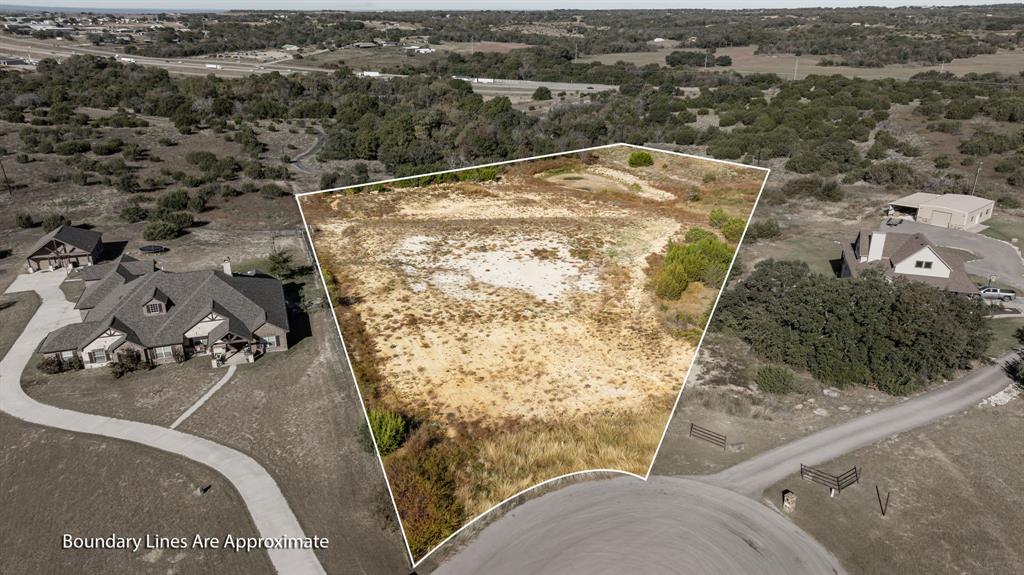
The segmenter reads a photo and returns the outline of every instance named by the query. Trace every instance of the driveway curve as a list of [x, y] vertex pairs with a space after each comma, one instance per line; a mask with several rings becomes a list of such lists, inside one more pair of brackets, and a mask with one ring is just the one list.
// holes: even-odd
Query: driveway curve
[[[89, 414], [58, 408], [37, 402], [25, 394], [20, 385], [20, 377], [35, 350], [47, 333], [59, 327], [79, 321], [79, 314], [58, 287], [64, 278], [60, 272], [41, 272], [19, 276], [6, 292], [36, 291], [41, 299], [41, 305], [6, 355], [0, 362], [0, 410], [28, 422], [69, 431], [96, 435], [133, 442], [182, 456], [212, 468], [232, 483], [244, 501], [261, 537], [267, 538], [290, 537], [305, 537], [302, 529], [275, 481], [256, 461], [243, 453], [202, 438], [154, 425]], [[283, 575], [321, 575], [325, 572], [313, 551], [306, 549], [268, 549], [268, 555], [276, 570]]]
[[434, 575], [517, 575], [528, 573], [535, 575], [619, 575], [627, 573], [654, 575], [743, 573], [749, 575], [819, 575], [844, 573], [837, 560], [812, 538], [780, 514], [757, 502], [728, 490], [683, 478], [653, 477], [646, 481], [624, 477], [573, 485], [529, 501], [487, 527], [471, 544], [437, 570]]

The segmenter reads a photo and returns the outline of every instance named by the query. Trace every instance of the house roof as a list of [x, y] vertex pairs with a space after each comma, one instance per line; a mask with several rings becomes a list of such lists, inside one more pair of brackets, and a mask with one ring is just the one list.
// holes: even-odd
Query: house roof
[[[861, 230], [855, 243], [844, 243], [842, 256], [852, 276], [857, 278], [864, 269], [877, 269], [891, 277], [903, 277], [953, 292], [969, 294], [977, 293], [977, 288], [964, 271], [965, 258], [958, 251], [936, 246], [924, 235], [920, 233], [909, 234], [866, 230]], [[918, 275], [895, 274], [895, 266], [917, 253], [924, 247], [929, 247], [950, 270], [950, 276], [946, 278]], [[872, 239], [877, 234], [886, 234], [880, 260], [861, 262], [857, 255], [867, 255]]]
[[926, 203], [940, 196], [935, 194], [921, 192], [917, 192], [890, 202], [890, 205], [918, 209], [922, 203]]
[[[76, 303], [75, 308], [82, 310], [90, 310], [96, 307], [120, 287], [157, 269], [153, 260], [139, 261], [135, 260], [129, 256], [123, 255], [111, 262], [85, 268], [82, 274], [83, 280], [95, 282], [87, 286]], [[97, 272], [106, 272], [101, 276], [97, 278]], [[90, 271], [98, 267], [97, 271]], [[130, 261], [125, 261], [126, 257]], [[90, 272], [87, 276], [86, 271]]]
[[[283, 289], [279, 280], [267, 277], [229, 276], [217, 271], [207, 270], [175, 273], [158, 270], [136, 277], [127, 277], [114, 267], [108, 277], [89, 287], [112, 286], [88, 313], [84, 323], [67, 326], [50, 333], [40, 345], [39, 351], [43, 353], [83, 348], [110, 327], [126, 334], [126, 339], [147, 348], [181, 343], [184, 333], [212, 311], [225, 317], [224, 327], [230, 332], [243, 337], [251, 337], [253, 332], [266, 322], [288, 332], [287, 313]], [[149, 315], [144, 314], [144, 306], [158, 292], [170, 302], [165, 313]]]
[[127, 254], [122, 254], [115, 259], [111, 261], [80, 268], [79, 276], [82, 280], [89, 281], [96, 281], [102, 279], [108, 275], [110, 271], [119, 265], [123, 266], [126, 270], [135, 275], [143, 275], [156, 269], [155, 261], [151, 260], [144, 260], [140, 261]]
[[91, 252], [102, 242], [102, 235], [98, 232], [72, 226], [66, 226], [62, 225], [43, 236], [32, 248], [29, 253], [33, 254], [36, 253], [52, 240], [56, 240], [87, 252]]

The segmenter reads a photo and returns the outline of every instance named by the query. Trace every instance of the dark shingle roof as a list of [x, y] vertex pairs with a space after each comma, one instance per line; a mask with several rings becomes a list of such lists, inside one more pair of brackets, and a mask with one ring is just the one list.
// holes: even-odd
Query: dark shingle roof
[[[138, 278], [156, 270], [155, 262], [151, 260], [137, 261], [129, 256], [122, 256], [115, 260], [102, 265], [102, 271], [107, 271], [102, 277], [95, 279], [95, 272], [89, 276], [94, 283], [86, 287], [75, 306], [76, 309], [85, 310], [93, 309], [120, 287]], [[101, 266], [90, 266], [83, 269], [83, 279], [87, 279], [84, 270], [90, 270]], [[123, 258], [128, 258], [131, 260], [126, 262]]]
[[80, 268], [79, 276], [82, 280], [89, 281], [95, 281], [100, 280], [107, 276], [116, 267], [121, 266], [133, 275], [143, 275], [156, 269], [156, 263], [152, 260], [146, 260], [140, 261], [127, 254], [123, 254], [111, 261]]
[[[224, 330], [243, 337], [252, 337], [252, 332], [267, 322], [288, 332], [287, 312], [281, 283], [274, 278], [241, 276], [228, 276], [218, 271], [209, 270], [174, 273], [158, 270], [133, 278], [124, 278], [115, 267], [108, 277], [89, 287], [107, 286], [109, 276], [120, 276], [123, 281], [114, 279], [109, 282], [112, 286], [87, 314], [85, 323], [71, 325], [49, 334], [40, 347], [41, 353], [82, 348], [110, 326], [127, 334], [128, 340], [148, 348], [181, 343], [184, 333], [213, 310], [225, 317]], [[165, 314], [146, 315], [142, 308], [158, 292], [170, 302]]]
[[46, 244], [52, 240], [56, 240], [90, 253], [101, 243], [102, 235], [98, 232], [93, 231], [71, 226], [60, 226], [42, 237], [33, 247], [29, 252], [33, 254], [43, 248]]
[[[977, 289], [964, 270], [964, 259], [955, 251], [933, 245], [922, 233], [909, 234], [886, 232], [872, 232], [868, 230], [862, 230], [854, 244], [844, 244], [842, 256], [852, 277], [856, 277], [864, 270], [870, 268], [879, 269], [888, 276], [893, 277], [897, 275], [894, 270], [896, 265], [926, 247], [931, 248], [936, 254], [951, 270], [949, 278], [901, 274], [902, 277], [954, 292], [968, 294], [977, 293]], [[886, 237], [880, 260], [869, 262], [860, 262], [856, 255], [866, 256], [869, 249], [869, 236], [875, 233], [884, 233]]]

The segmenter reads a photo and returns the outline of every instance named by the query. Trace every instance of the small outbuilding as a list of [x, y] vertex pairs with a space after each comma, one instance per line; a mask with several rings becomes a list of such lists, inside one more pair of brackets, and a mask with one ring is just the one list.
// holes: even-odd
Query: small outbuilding
[[919, 222], [946, 228], [969, 230], [991, 218], [995, 205], [993, 200], [975, 196], [960, 194], [946, 194], [942, 195], [918, 192], [891, 202], [888, 211], [889, 215], [907, 215]]
[[103, 250], [102, 235], [98, 232], [72, 226], [62, 225], [42, 237], [31, 249], [27, 258], [27, 265], [30, 273], [46, 269], [50, 270], [64, 267], [71, 268], [93, 265], [99, 257]]

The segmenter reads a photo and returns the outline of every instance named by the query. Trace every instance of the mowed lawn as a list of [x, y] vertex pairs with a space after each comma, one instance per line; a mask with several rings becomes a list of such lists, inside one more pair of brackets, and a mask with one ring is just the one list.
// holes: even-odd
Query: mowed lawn
[[21, 292], [17, 293], [0, 295], [0, 340], [0, 358], [3, 358], [20, 335], [31, 318], [40, 305], [40, 297], [34, 292]]
[[991, 320], [989, 323], [992, 329], [993, 337], [988, 347], [987, 354], [992, 357], [998, 357], [1007, 353], [1013, 349], [1022, 347], [1022, 343], [1017, 339], [1016, 334], [1017, 330], [1024, 329], [1024, 318], [1002, 318]]

